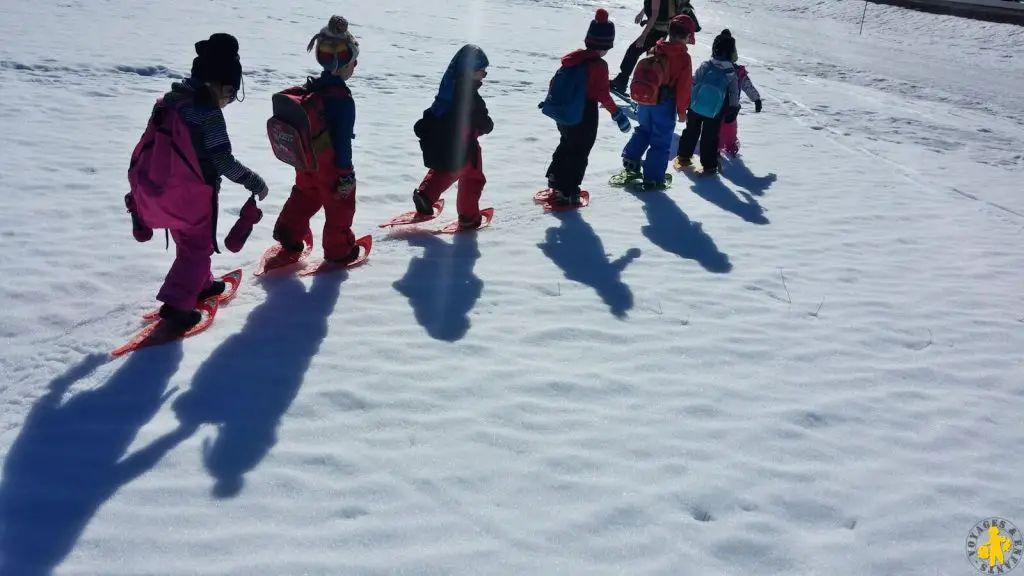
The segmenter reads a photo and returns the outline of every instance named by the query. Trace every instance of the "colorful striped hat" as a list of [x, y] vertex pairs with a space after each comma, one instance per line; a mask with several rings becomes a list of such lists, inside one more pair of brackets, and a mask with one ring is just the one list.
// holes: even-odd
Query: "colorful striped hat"
[[359, 50], [358, 42], [348, 29], [348, 21], [340, 15], [333, 15], [327, 25], [312, 37], [307, 47], [307, 52], [311, 51], [316, 47], [316, 59], [324, 69], [332, 72], [342, 68], [358, 58]]

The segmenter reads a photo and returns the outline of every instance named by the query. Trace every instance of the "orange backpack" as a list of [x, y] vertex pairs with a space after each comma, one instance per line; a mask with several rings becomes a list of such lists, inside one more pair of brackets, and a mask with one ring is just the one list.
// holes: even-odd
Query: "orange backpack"
[[630, 86], [630, 98], [638, 104], [655, 105], [659, 103], [659, 97], [661, 93], [661, 88], [668, 84], [670, 59], [664, 54], [654, 54], [641, 60], [636, 66]]

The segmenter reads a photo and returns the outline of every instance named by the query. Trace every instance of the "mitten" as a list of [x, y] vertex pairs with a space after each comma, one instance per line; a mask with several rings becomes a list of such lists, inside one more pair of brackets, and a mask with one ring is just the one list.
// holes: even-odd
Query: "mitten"
[[758, 100], [755, 100], [755, 112], [759, 114], [762, 110], [762, 102], [759, 98]]
[[339, 176], [336, 184], [335, 195], [341, 198], [347, 197], [355, 191], [357, 182], [354, 172], [348, 172], [350, 173]]
[[612, 119], [618, 124], [620, 130], [624, 133], [629, 133], [632, 127], [630, 122], [623, 111], [620, 108], [616, 113], [612, 115]]
[[236, 253], [240, 251], [249, 237], [254, 226], [257, 223], [262, 219], [263, 213], [258, 207], [255, 200], [255, 194], [249, 198], [240, 211], [238, 219], [229, 232], [225, 239], [225, 247], [232, 252]]
[[732, 123], [737, 119], [740, 108], [738, 107], [730, 107], [726, 109], [722, 120], [726, 123]]

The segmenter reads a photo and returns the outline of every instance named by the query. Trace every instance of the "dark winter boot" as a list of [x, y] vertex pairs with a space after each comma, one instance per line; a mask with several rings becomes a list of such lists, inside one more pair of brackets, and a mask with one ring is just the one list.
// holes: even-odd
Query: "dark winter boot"
[[275, 229], [272, 235], [273, 239], [279, 243], [280, 243], [284, 250], [297, 254], [302, 252], [305, 248], [304, 242], [291, 239], [290, 236], [279, 229]]
[[200, 293], [197, 299], [200, 302], [212, 297], [219, 296], [226, 290], [226, 285], [225, 281], [215, 280], [209, 286]]
[[560, 190], [556, 190], [553, 199], [554, 204], [562, 206], [576, 206], [581, 204], [579, 190], [572, 192], [568, 192]]
[[198, 324], [202, 319], [202, 315], [200, 311], [195, 309], [191, 310], [182, 310], [165, 304], [160, 308], [159, 315], [168, 328], [174, 331], [185, 332]]
[[459, 215], [458, 219], [459, 223], [459, 228], [462, 230], [472, 230], [478, 228], [482, 223], [482, 216], [472, 217], [467, 216]]
[[418, 190], [414, 190], [413, 196], [413, 200], [416, 211], [420, 214], [426, 216], [432, 216], [434, 212], [432, 204], [427, 196]]
[[360, 247], [358, 244], [354, 244], [347, 255], [339, 259], [329, 259], [325, 258], [325, 261], [334, 264], [343, 265], [347, 265], [353, 262], [359, 257], [360, 253]]
[[609, 90], [621, 96], [628, 96], [627, 85], [628, 77], [623, 77], [621, 73], [609, 81]]

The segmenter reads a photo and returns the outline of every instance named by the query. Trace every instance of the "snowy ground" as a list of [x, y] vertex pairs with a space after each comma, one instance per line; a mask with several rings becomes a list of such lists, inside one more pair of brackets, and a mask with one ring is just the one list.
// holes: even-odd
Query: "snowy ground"
[[[740, 119], [743, 159], [726, 165], [722, 179], [695, 183], [681, 175], [667, 194], [636, 196], [606, 186], [626, 139], [604, 115], [586, 182], [592, 206], [563, 216], [545, 215], [531, 203], [556, 142], [555, 128], [536, 108], [560, 55], [580, 45], [596, 3], [547, 0], [360, 1], [342, 4], [180, 0], [174, 4], [39, 0], [0, 6], [0, 394], [0, 576], [187, 574], [380, 574], [967, 575], [966, 536], [975, 522], [994, 514], [1024, 526], [1024, 417], [1024, 156], [1024, 29], [871, 5], [860, 37], [861, 3], [733, 0], [696, 5], [703, 27], [694, 59], [705, 59], [714, 35], [728, 26], [766, 102], [759, 116], [748, 102]], [[219, 30], [234, 33], [241, 42], [247, 97], [225, 111], [238, 156], [269, 180], [266, 215], [241, 253], [216, 256], [217, 270], [255, 265], [290, 186], [291, 172], [272, 155], [264, 134], [270, 94], [314, 72], [305, 42], [339, 8], [351, 20], [364, 52], [352, 86], [358, 100], [355, 158], [360, 184], [356, 234], [375, 234], [372, 261], [346, 275], [256, 282], [251, 275], [209, 332], [185, 342], [111, 361], [105, 355], [135, 331], [172, 258], [161, 239], [135, 244], [122, 203], [127, 162], [153, 100], [190, 66], [193, 42]], [[424, 172], [411, 126], [429, 103], [451, 54], [464, 42], [480, 42], [493, 63], [483, 91], [497, 126], [483, 141], [487, 204], [497, 209], [493, 227], [474, 236], [390, 238], [375, 225], [411, 207], [410, 192]], [[631, 3], [607, 4], [620, 32], [609, 62], [613, 70], [636, 31]], [[226, 230], [247, 194], [228, 182], [221, 196]]]

